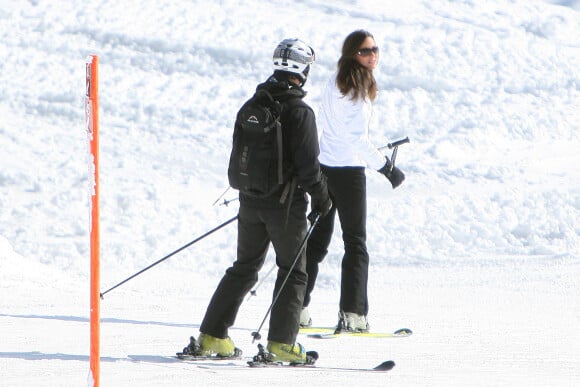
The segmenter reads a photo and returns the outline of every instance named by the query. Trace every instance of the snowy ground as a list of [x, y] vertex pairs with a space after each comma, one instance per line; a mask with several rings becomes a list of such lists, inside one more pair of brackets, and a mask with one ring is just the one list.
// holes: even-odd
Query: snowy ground
[[[0, 8], [0, 279], [0, 386], [75, 386], [89, 384], [89, 262], [87, 149], [84, 110], [85, 58], [90, 54], [100, 55], [101, 124], [101, 284], [105, 290], [235, 215], [238, 205], [211, 205], [227, 187], [226, 169], [233, 117], [239, 105], [269, 73], [271, 52], [281, 38], [296, 36], [308, 41], [318, 53], [308, 85], [308, 102], [317, 110], [321, 87], [333, 71], [344, 36], [358, 27], [372, 31], [381, 49], [381, 62], [376, 74], [381, 90], [376, 105], [372, 133], [377, 146], [408, 135], [412, 142], [399, 149], [398, 164], [407, 174], [406, 184], [394, 191], [379, 174], [368, 171], [371, 329], [379, 332], [411, 327], [415, 335], [402, 339], [349, 339], [317, 341], [300, 336], [303, 345], [320, 353], [319, 369], [251, 370], [241, 362], [186, 364], [170, 358], [197, 330], [215, 286], [235, 255], [235, 226], [230, 225], [106, 295], [101, 304], [101, 386], [262, 385], [477, 386], [580, 386], [580, 208], [579, 129], [580, 1], [406, 1], [276, 1], [121, 1], [7, 1]], [[311, 309], [315, 325], [336, 324], [341, 244], [339, 228], [323, 267]], [[272, 278], [267, 278], [257, 294], [243, 305], [231, 336], [248, 357], [257, 352], [250, 333], [257, 328], [269, 306]], [[394, 370], [381, 374], [331, 368], [368, 368], [390, 358], [396, 362]], [[272, 266], [270, 257], [263, 274]]]

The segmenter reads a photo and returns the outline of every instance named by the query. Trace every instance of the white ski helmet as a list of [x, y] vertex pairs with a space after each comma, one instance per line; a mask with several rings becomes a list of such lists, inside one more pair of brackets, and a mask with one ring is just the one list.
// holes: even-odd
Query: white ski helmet
[[310, 69], [310, 65], [315, 61], [315, 54], [313, 49], [301, 40], [294, 38], [288, 38], [280, 42], [276, 48], [273, 55], [273, 66], [274, 70], [279, 70], [289, 72], [297, 75], [301, 80], [303, 84], [306, 80]]

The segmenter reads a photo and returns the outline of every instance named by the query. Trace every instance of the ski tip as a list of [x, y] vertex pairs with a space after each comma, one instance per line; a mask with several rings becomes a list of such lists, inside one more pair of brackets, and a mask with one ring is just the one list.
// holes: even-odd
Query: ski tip
[[413, 333], [411, 329], [407, 328], [401, 328], [403, 329], [396, 330], [394, 333], [395, 335], [408, 336], [412, 335]]
[[307, 351], [306, 353], [307, 359], [307, 363], [312, 364], [314, 364], [315, 361], [319, 359], [319, 355], [317, 351]]
[[389, 360], [380, 364], [374, 368], [373, 369], [373, 370], [378, 371], [388, 371], [394, 368], [395, 364], [395, 362], [391, 360]]
[[308, 338], [321, 339], [333, 339], [339, 337], [339, 335], [334, 333], [314, 333], [312, 334], [308, 334], [307, 336]]

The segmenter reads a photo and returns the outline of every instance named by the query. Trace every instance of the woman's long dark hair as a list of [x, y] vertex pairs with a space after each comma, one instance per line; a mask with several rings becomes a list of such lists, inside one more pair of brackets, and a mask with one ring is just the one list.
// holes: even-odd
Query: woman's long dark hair
[[352, 92], [351, 100], [356, 101], [360, 98], [364, 99], [369, 98], [372, 102], [376, 98], [378, 87], [372, 71], [359, 64], [355, 57], [365, 39], [368, 37], [374, 38], [372, 34], [365, 30], [356, 30], [348, 35], [343, 44], [341, 57], [338, 61], [338, 69], [336, 82], [339, 89], [344, 96]]

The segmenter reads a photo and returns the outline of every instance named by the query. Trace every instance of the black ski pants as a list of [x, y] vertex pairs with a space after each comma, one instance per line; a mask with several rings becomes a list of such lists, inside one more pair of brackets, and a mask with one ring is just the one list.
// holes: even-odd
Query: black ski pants
[[[306, 211], [307, 203], [303, 200], [293, 202], [287, 218], [287, 208], [259, 208], [249, 207], [242, 202], [239, 209], [237, 259], [224, 275], [213, 295], [200, 328], [200, 332], [221, 338], [228, 337], [228, 328], [233, 325], [240, 306], [246, 295], [258, 281], [258, 273], [264, 263], [270, 243], [274, 246], [278, 268], [274, 291], [276, 295], [294, 262], [299, 247], [306, 235], [307, 229]], [[279, 296], [272, 308], [269, 323], [268, 340], [290, 344], [294, 344], [298, 333], [300, 314], [307, 282], [305, 252], [303, 249]]]
[[307, 243], [307, 265], [308, 283], [304, 302], [304, 306], [308, 306], [311, 300], [311, 293], [314, 287], [319, 270], [319, 264], [327, 255], [333, 232], [336, 212], [339, 217], [344, 245], [344, 254], [342, 260], [340, 307], [340, 311], [368, 315], [368, 300], [367, 293], [369, 258], [366, 243], [366, 222], [367, 212], [365, 167], [329, 167], [321, 164], [321, 171], [326, 175], [329, 193], [333, 203], [333, 207], [329, 214], [320, 220], [319, 224], [315, 227]]

